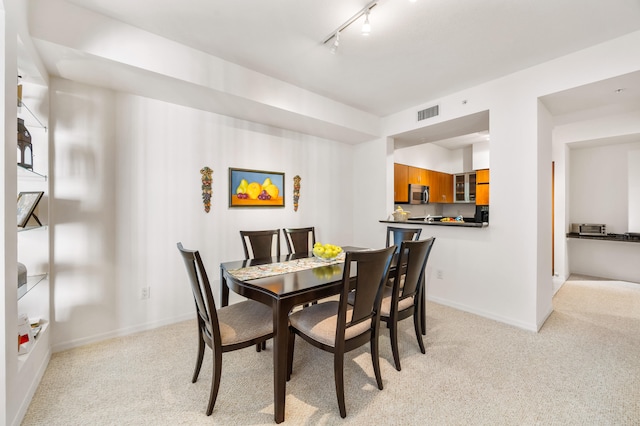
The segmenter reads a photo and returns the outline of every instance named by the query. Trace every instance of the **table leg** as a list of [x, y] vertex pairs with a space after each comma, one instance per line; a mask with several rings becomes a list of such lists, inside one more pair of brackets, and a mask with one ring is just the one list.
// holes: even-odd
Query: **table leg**
[[274, 346], [274, 419], [276, 423], [284, 422], [285, 412], [286, 383], [288, 352], [288, 315], [290, 307], [283, 305], [281, 301], [276, 301], [273, 310], [273, 320], [275, 329]]
[[220, 278], [221, 276], [220, 283], [220, 305], [221, 307], [228, 306], [229, 302], [229, 289], [227, 285], [225, 275], [224, 277], [224, 272], [221, 267]]

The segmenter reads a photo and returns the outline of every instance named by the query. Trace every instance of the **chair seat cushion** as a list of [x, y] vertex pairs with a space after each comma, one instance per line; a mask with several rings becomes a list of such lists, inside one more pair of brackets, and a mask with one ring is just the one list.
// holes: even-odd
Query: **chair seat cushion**
[[[387, 282], [386, 285], [390, 287], [392, 287], [393, 286], [395, 281], [395, 277], [390, 277]], [[400, 288], [403, 288], [404, 286], [405, 279], [406, 275], [402, 275], [400, 281]]]
[[251, 300], [245, 301], [217, 309], [222, 345], [230, 345], [247, 341], [273, 333], [273, 327], [272, 312], [271, 308], [261, 303]]
[[[335, 347], [335, 341], [337, 325], [338, 301], [328, 301], [307, 307], [291, 314], [289, 318], [291, 326], [313, 339], [331, 347]], [[372, 323], [370, 319], [346, 329], [345, 334], [345, 340], [348, 340], [370, 330]], [[352, 310], [348, 308], [346, 314], [347, 323], [351, 320], [352, 314]]]
[[[388, 317], [390, 316], [391, 310], [392, 296], [393, 292], [391, 287], [385, 287], [381, 304], [380, 312], [381, 316]], [[402, 311], [414, 305], [414, 297], [412, 296], [400, 300], [398, 304], [398, 311]]]

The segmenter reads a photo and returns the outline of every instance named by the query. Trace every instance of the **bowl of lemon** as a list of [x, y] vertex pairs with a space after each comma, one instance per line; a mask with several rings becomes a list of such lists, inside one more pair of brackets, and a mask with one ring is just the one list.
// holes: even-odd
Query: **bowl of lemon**
[[330, 262], [335, 261], [338, 257], [343, 251], [341, 247], [336, 245], [326, 243], [324, 244], [316, 242], [314, 246], [312, 251], [314, 256], [322, 261], [326, 262]]

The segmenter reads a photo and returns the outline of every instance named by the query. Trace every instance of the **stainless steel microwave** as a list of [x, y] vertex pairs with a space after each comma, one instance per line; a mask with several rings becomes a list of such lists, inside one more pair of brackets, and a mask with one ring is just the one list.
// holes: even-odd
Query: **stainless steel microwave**
[[409, 204], [429, 204], [429, 186], [427, 186], [416, 184], [409, 184]]

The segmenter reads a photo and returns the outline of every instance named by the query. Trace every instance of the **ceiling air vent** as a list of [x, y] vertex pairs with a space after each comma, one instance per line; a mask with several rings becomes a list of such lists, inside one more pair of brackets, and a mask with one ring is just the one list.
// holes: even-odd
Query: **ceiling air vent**
[[435, 105], [435, 106], [418, 111], [417, 116], [418, 121], [424, 120], [429, 118], [434, 117], [439, 115], [439, 105]]

